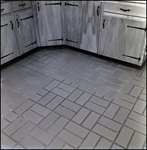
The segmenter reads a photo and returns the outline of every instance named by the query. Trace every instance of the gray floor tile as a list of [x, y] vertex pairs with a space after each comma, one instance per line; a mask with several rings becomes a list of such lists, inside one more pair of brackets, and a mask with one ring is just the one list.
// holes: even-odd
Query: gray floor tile
[[47, 148], [48, 149], [62, 149], [64, 145], [65, 144], [58, 139], [56, 137]]
[[110, 148], [112, 144], [113, 143], [103, 138], [101, 138], [101, 139], [96, 147], [96, 149], [110, 149]]

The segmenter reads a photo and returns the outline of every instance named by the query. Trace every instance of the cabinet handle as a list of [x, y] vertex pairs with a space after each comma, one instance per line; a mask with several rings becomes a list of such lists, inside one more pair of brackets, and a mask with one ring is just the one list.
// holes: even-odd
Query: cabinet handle
[[60, 5], [61, 7], [62, 3], [62, 2], [58, 3], [51, 3], [47, 4], [47, 3], [44, 5]]
[[20, 6], [25, 6], [27, 4], [25, 3], [21, 4], [18, 5]]
[[2, 8], [1, 11], [4, 11], [4, 8]]
[[19, 21], [20, 20], [16, 19], [17, 23], [17, 27], [19, 28]]
[[97, 8], [97, 16], [99, 16], [99, 5]]
[[127, 27], [132, 28], [139, 29], [140, 30], [144, 30], [146, 33], [146, 28], [144, 28], [132, 26], [127, 25]]
[[68, 5], [73, 6], [77, 6], [78, 8], [78, 5], [67, 3], [65, 1], [65, 6]]
[[130, 11], [130, 9], [126, 9], [120, 8], [120, 10], [125, 11], [123, 12]]
[[141, 57], [139, 57], [139, 58], [127, 55], [123, 54], [123, 56], [131, 58], [136, 59], [139, 61], [141, 60]]
[[103, 30], [105, 27], [105, 18], [103, 21]]
[[10, 19], [11, 27], [12, 31], [13, 29], [13, 24], [11, 20]]
[[39, 2], [37, 2], [38, 6], [38, 11], [40, 11]]

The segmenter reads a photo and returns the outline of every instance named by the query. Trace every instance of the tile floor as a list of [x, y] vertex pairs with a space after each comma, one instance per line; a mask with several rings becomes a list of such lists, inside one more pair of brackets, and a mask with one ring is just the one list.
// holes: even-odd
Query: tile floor
[[142, 149], [146, 147], [146, 66], [145, 64], [140, 68], [117, 63], [112, 61], [80, 52], [75, 51], [68, 48], [56, 48], [41, 49], [2, 69], [1, 72], [1, 148], [27, 149], [34, 148], [46, 149], [53, 148], [65, 149], [82, 148], [107, 148], [111, 149], [138, 148]]

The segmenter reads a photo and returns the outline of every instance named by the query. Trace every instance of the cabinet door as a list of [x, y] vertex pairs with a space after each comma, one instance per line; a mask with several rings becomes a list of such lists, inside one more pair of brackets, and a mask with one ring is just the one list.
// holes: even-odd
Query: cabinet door
[[5, 63], [12, 59], [13, 59], [14, 52], [17, 51], [17, 47], [16, 38], [14, 31], [14, 21], [12, 17], [13, 16], [8, 15], [10, 16], [5, 17], [1, 17], [1, 64]]
[[63, 32], [61, 23], [62, 19], [62, 8], [63, 2], [57, 1], [37, 1], [37, 8], [38, 24], [40, 39], [41, 46], [57, 45], [61, 45], [63, 42]]
[[[141, 28], [144, 29], [145, 27], [145, 20], [134, 17], [118, 15], [114, 14], [105, 13], [103, 17], [102, 26], [102, 28], [100, 34], [100, 46], [98, 52], [98, 54], [121, 60], [135, 64], [138, 64], [140, 60], [143, 40], [144, 38], [144, 30], [138, 29], [137, 28]], [[133, 27], [138, 27], [136, 28]]]
[[66, 44], [72, 46], [79, 48], [80, 42], [81, 25], [81, 23], [82, 19], [81, 21], [82, 14], [81, 10], [82, 2], [80, 1], [65, 1], [65, 21], [66, 19], [65, 26], [66, 24], [65, 31]]
[[99, 40], [99, 32], [100, 24], [101, 8], [101, 2], [99, 1], [82, 1], [82, 22], [81, 31], [80, 38], [81, 36], [80, 48], [91, 52], [97, 53], [97, 49]]
[[32, 14], [32, 10], [28, 10], [26, 11], [20, 12], [16, 14], [15, 18], [17, 31], [18, 39], [21, 49], [21, 54], [25, 53], [35, 48], [36, 48], [37, 44], [36, 43], [36, 33], [34, 25], [33, 15]]

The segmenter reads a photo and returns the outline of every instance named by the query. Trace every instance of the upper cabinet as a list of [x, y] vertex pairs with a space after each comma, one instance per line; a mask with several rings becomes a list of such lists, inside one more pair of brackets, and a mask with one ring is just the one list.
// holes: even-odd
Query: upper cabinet
[[80, 36], [79, 34], [81, 40], [80, 41], [80, 48], [94, 53], [98, 53], [97, 52], [99, 41], [99, 36], [100, 24], [100, 20], [102, 12], [102, 6], [100, 1], [82, 1], [82, 16], [81, 27], [81, 31]]
[[81, 28], [82, 18], [81, 20], [82, 14], [82, 1], [65, 1], [64, 4], [65, 20], [66, 20], [65, 23], [65, 41], [67, 45], [73, 46], [79, 48], [80, 40]]
[[64, 34], [62, 23], [64, 21], [63, 18], [63, 12], [62, 8], [63, 2], [57, 1], [37, 1], [36, 4], [37, 18], [37, 25], [39, 33], [40, 41], [40, 46], [58, 45], [59, 45], [63, 44], [63, 40]]

